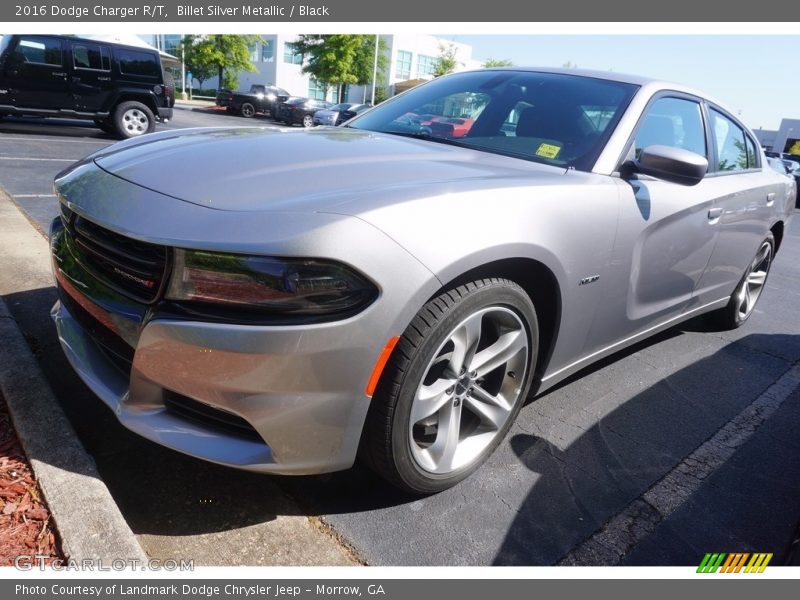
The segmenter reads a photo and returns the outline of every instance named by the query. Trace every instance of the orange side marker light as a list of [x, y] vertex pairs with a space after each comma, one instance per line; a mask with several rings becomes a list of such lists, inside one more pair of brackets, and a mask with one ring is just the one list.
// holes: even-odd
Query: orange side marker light
[[370, 398], [372, 397], [379, 381], [386, 364], [390, 357], [392, 352], [399, 340], [399, 336], [395, 336], [390, 338], [380, 355], [373, 369], [372, 373], [365, 390], [366, 396]]

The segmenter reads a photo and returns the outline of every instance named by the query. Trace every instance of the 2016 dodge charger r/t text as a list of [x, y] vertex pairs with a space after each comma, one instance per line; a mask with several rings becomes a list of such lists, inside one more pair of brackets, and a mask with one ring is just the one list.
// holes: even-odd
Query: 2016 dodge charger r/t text
[[[60, 299], [52, 311], [63, 348], [75, 370], [127, 428], [168, 447], [220, 464], [269, 473], [309, 474], [349, 468], [359, 456], [394, 484], [420, 494], [449, 488], [476, 470], [502, 440], [527, 396], [540, 393], [594, 361], [693, 316], [708, 312], [719, 326], [734, 328], [748, 320], [763, 289], [791, 212], [794, 183], [769, 168], [752, 133], [718, 103], [686, 87], [619, 74], [540, 69], [487, 69], [438, 78], [356, 117], [345, 126], [293, 131], [253, 127], [160, 132], [102, 149], [61, 173], [55, 183], [62, 209], [51, 230], [53, 263]], [[458, 137], [440, 123], [463, 123]]]

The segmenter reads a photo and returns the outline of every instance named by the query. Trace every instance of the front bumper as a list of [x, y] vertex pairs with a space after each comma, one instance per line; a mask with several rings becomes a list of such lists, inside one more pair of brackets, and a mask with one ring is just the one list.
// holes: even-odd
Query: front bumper
[[[440, 284], [424, 267], [379, 231], [357, 219], [320, 215], [290, 221], [306, 228], [311, 218], [327, 224], [331, 235], [316, 235], [317, 254], [352, 264], [361, 256], [363, 270], [373, 274], [381, 293], [375, 302], [355, 316], [332, 322], [298, 325], [247, 325], [189, 320], [159, 310], [159, 303], [139, 306], [104, 286], [70, 253], [70, 241], [60, 219], [55, 219], [51, 232], [54, 271], [61, 299], [52, 310], [61, 345], [71, 365], [86, 384], [110, 408], [125, 427], [157, 443], [192, 456], [228, 466], [267, 473], [306, 474], [343, 470], [353, 465], [370, 400], [364, 392], [378, 356], [389, 338], [402, 332], [417, 310]], [[126, 233], [135, 236], [140, 227], [149, 231], [149, 242], [177, 245], [197, 230], [217, 233], [222, 238], [225, 231], [238, 231], [238, 246], [227, 245], [219, 250], [250, 252], [257, 251], [241, 226], [237, 229], [227, 223], [241, 223], [242, 216], [230, 212], [216, 211], [160, 196], [87, 166], [118, 204], [104, 202], [94, 194], [79, 198], [85, 188], [60, 185], [72, 209], [105, 224], [123, 214], [141, 217], [141, 223], [128, 219]], [[220, 419], [190, 418], [170, 401], [177, 398], [244, 425], [254, 436], [218, 426]], [[277, 240], [294, 225], [267, 213], [253, 229], [262, 238]], [[341, 244], [342, 239], [362, 240], [365, 247], [383, 249], [373, 254]], [[156, 204], [164, 217], [155, 222], [148, 216]], [[384, 267], [392, 264], [404, 277], [398, 278]], [[253, 213], [247, 214], [247, 222], [253, 223]], [[262, 253], [276, 253], [267, 246]]]
[[[358, 342], [348, 346], [341, 340], [352, 340], [359, 327], [357, 321], [315, 329], [256, 327], [162, 320], [151, 321], [142, 331], [129, 375], [110, 358], [108, 352], [60, 301], [52, 310], [61, 345], [68, 359], [82, 380], [113, 412], [125, 427], [159, 444], [208, 461], [249, 470], [273, 473], [304, 474], [342, 470], [352, 465], [369, 399], [364, 396], [359, 366], [375, 362]], [[167, 399], [174, 393], [239, 417], [251, 425], [257, 436], [238, 435], [216, 425], [215, 421], [188, 418], [170, 408]]]

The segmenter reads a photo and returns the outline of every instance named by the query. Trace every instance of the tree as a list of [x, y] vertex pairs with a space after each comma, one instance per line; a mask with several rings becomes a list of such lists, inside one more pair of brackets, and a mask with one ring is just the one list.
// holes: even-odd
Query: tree
[[[344, 87], [349, 84], [368, 85], [372, 79], [375, 54], [375, 35], [333, 34], [331, 35], [300, 35], [297, 41], [293, 43], [293, 51], [304, 55], [303, 72], [309, 74], [326, 87], [333, 85], [338, 86], [339, 98], [343, 98]], [[378, 58], [379, 73], [385, 69], [386, 59], [385, 52], [386, 44], [381, 40], [379, 45]]]
[[[177, 49], [177, 55], [182, 57], [187, 71], [192, 74], [192, 79], [198, 80], [202, 90], [203, 82], [209, 79], [215, 75], [216, 69], [209, 61], [206, 56], [211, 44], [205, 43], [199, 36], [189, 35], [185, 35], [182, 39]], [[189, 84], [191, 88], [191, 82]]]
[[452, 43], [447, 47], [439, 44], [440, 54], [436, 62], [434, 69], [434, 77], [439, 77], [446, 74], [452, 73], [458, 65], [456, 57], [456, 48]]
[[505, 59], [499, 59], [489, 58], [482, 64], [483, 68], [502, 67], [510, 67], [515, 65], [511, 60]]
[[578, 65], [575, 63], [570, 62], [572, 61], [568, 61], [562, 64], [563, 69], [564, 68], [578, 68]]
[[[211, 77], [215, 72], [218, 78], [218, 86], [234, 90], [238, 85], [238, 71], [256, 72], [250, 58], [251, 53], [250, 46], [263, 40], [260, 36], [251, 35], [215, 34], [213, 35], [186, 35], [181, 42], [187, 66], [191, 71], [194, 77], [201, 81], [197, 74], [205, 75], [204, 80]], [[191, 64], [188, 57], [192, 59]]]

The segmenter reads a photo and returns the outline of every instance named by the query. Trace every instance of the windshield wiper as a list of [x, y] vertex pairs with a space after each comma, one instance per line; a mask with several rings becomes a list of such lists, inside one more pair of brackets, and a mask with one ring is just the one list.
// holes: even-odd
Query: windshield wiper
[[398, 136], [435, 142], [450, 145], [462, 146], [463, 145], [454, 139], [434, 136], [428, 131], [405, 132], [399, 131], [376, 130], [375, 132]]

